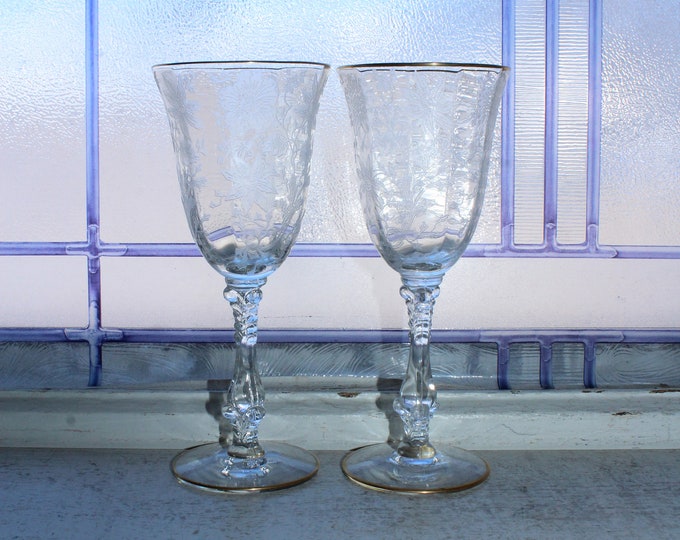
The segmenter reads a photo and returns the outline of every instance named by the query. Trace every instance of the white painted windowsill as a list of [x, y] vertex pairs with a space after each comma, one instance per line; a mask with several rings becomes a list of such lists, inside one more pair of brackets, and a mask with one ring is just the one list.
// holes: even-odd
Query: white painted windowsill
[[[680, 391], [645, 390], [536, 391], [498, 392], [446, 391], [439, 393], [440, 405], [432, 421], [432, 440], [450, 443], [472, 450], [668, 449], [680, 448]], [[219, 432], [216, 407], [208, 405], [210, 395], [206, 390], [138, 391], [89, 389], [85, 390], [11, 391], [0, 392], [0, 447], [97, 448], [135, 448], [176, 449], [216, 440]], [[368, 391], [349, 393], [330, 391], [285, 392], [276, 390], [277, 386], [268, 381], [270, 389], [266, 397], [267, 414], [261, 426], [261, 438], [282, 441], [317, 450], [342, 450], [388, 439], [393, 394]]]
[[217, 439], [218, 423], [206, 410], [207, 391], [118, 391], [94, 389], [79, 391], [0, 391], [0, 538], [141, 538], [364, 539], [534, 538], [567, 539], [635, 538], [672, 539], [680, 536], [680, 392], [639, 390], [594, 391], [444, 392], [432, 428], [432, 441], [449, 441], [477, 452], [490, 464], [491, 477], [477, 488], [459, 493], [432, 495], [403, 495], [370, 491], [345, 480], [338, 464], [346, 450], [367, 443], [385, 441], [390, 427], [385, 413], [393, 396], [373, 391], [341, 395], [334, 391], [285, 393], [270, 390], [267, 398], [268, 414], [262, 425], [261, 438], [284, 440], [315, 451], [321, 463], [318, 475], [300, 486], [270, 493], [209, 495], [176, 484], [168, 466], [177, 449]]

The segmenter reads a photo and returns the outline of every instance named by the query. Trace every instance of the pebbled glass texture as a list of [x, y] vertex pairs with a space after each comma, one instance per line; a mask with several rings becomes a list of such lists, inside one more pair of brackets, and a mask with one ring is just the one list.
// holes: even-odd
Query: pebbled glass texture
[[[180, 0], [141, 0], [120, 2], [100, 2], [100, 43], [102, 236], [107, 241], [140, 242], [192, 242], [182, 218], [182, 206], [167, 185], [174, 180], [173, 159], [163, 108], [149, 71], [151, 65], [165, 62], [219, 60], [277, 60], [318, 61], [335, 66], [360, 62], [401, 62], [432, 61], [501, 63], [502, 21], [500, 0], [447, 0], [342, 0], [335, 2], [310, 2], [306, 0], [270, 0], [238, 2], [204, 2]], [[356, 184], [351, 131], [344, 96], [336, 76], [330, 77], [319, 109], [306, 214], [298, 241], [305, 242], [369, 242], [362, 216]], [[486, 204], [474, 241], [494, 242], [499, 238], [500, 204], [500, 137], [495, 137]], [[137, 225], [144, 218], [145, 227]]]
[[47, 3], [33, 0], [0, 2], [0, 49], [3, 59], [0, 82], [0, 166], [2, 177], [0, 184], [0, 241], [68, 241], [85, 239], [85, 172], [84, 67], [85, 63], [84, 2], [77, 0], [56, 0]]
[[680, 63], [680, 42], [678, 35], [680, 16], [680, 1], [662, 1], [608, 0], [603, 2], [601, 190], [600, 225], [600, 242], [607, 244], [644, 245], [680, 245], [680, 230], [677, 219], [677, 210], [680, 205], [680, 101], [679, 97]]
[[355, 137], [356, 160], [364, 215], [371, 239], [387, 263], [404, 277], [411, 274], [431, 273], [441, 277], [461, 256], [473, 234], [483, 205], [489, 154], [498, 106], [507, 74], [502, 68], [446, 65], [397, 66], [342, 67], [338, 70], [346, 95]]
[[154, 73], [168, 114], [177, 161], [177, 170], [186, 217], [194, 239], [206, 260], [227, 279], [241, 280], [270, 275], [287, 256], [299, 232], [307, 191], [315, 121], [319, 100], [328, 72], [328, 67], [320, 64], [248, 63], [203, 63], [199, 64], [155, 66]]

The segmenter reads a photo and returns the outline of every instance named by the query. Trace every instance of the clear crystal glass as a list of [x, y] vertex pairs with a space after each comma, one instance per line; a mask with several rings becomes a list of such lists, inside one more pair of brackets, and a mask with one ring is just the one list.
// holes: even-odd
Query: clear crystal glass
[[431, 373], [429, 350], [433, 310], [443, 276], [461, 256], [472, 238], [482, 208], [494, 125], [509, 69], [499, 66], [428, 63], [424, 64], [367, 65], [343, 66], [338, 71], [345, 93], [355, 137], [355, 152], [364, 214], [370, 237], [387, 264], [400, 274], [403, 285], [400, 292], [406, 303], [409, 316], [410, 352], [407, 371], [393, 408], [403, 421], [403, 438], [397, 443], [372, 445], [351, 451], [343, 460], [342, 469], [349, 478], [363, 485], [377, 489], [411, 492], [429, 492], [461, 490], [481, 483], [489, 474], [488, 464], [475, 455], [457, 448], [435, 448], [429, 441], [429, 424], [437, 405], [437, 396]]
[[182, 200], [190, 230], [204, 258], [226, 281], [224, 296], [231, 306], [234, 317], [236, 353], [234, 372], [222, 413], [232, 426], [230, 440], [202, 445], [184, 451], [173, 460], [172, 469], [179, 480], [205, 489], [225, 491], [277, 489], [297, 484], [311, 478], [319, 467], [314, 455], [302, 449], [281, 443], [259, 444], [258, 427], [265, 414], [263, 389], [256, 363], [258, 308], [267, 277], [285, 260], [299, 232], [305, 204], [316, 115], [329, 68], [326, 64], [291, 62], [204, 62], [157, 65], [152, 69], [168, 115], [175, 153]]

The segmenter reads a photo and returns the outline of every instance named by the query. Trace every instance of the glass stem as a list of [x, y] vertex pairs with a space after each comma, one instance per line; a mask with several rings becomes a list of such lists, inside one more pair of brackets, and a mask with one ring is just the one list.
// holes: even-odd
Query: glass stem
[[230, 457], [250, 461], [253, 469], [264, 464], [264, 451], [258, 440], [258, 427], [265, 414], [264, 402], [265, 396], [256, 361], [256, 349], [258, 322], [258, 306], [262, 295], [261, 288], [266, 280], [233, 283], [228, 281], [224, 292], [224, 297], [231, 305], [234, 316], [236, 354], [234, 372], [223, 411], [224, 416], [232, 425], [232, 440], [227, 449]]
[[403, 279], [403, 285], [400, 290], [401, 296], [405, 299], [409, 316], [409, 332], [410, 348], [408, 365], [405, 377], [401, 386], [399, 397], [394, 400], [394, 409], [401, 417], [404, 427], [404, 437], [397, 450], [398, 454], [405, 458], [424, 459], [428, 460], [434, 458], [436, 451], [429, 441], [429, 421], [437, 407], [436, 392], [432, 379], [429, 351], [433, 308], [438, 295], [440, 279], [423, 283]]

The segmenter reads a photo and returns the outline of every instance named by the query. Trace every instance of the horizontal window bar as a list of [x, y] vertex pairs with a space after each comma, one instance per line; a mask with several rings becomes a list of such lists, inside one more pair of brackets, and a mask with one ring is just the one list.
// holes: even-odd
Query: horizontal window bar
[[[482, 329], [478, 330], [432, 330], [432, 341], [443, 343], [540, 343], [546, 345], [564, 342], [599, 343], [680, 343], [680, 329], [511, 329], [503, 330]], [[313, 330], [261, 329], [258, 333], [258, 341], [266, 343], [403, 343], [408, 342], [408, 332], [404, 330]], [[233, 330], [218, 329], [109, 329], [98, 329], [103, 341], [117, 341], [135, 343], [205, 343], [233, 341]], [[71, 329], [53, 328], [0, 328], [0, 342], [21, 341], [53, 342], [70, 340], [67, 335], [80, 336]], [[92, 328], [89, 334], [98, 332]]]
[[[583, 244], [557, 244], [553, 246], [546, 244], [513, 244], [506, 246], [499, 244], [471, 244], [464, 253], [463, 257], [577, 257], [669, 259], [680, 258], [680, 246], [594, 245], [588, 242]], [[87, 255], [91, 257], [108, 256], [151, 257], [200, 257], [201, 255], [195, 244], [189, 243], [166, 244], [162, 243], [133, 243], [129, 244], [115, 243], [102, 243], [96, 250], [84, 242], [0, 242], [0, 256], [24, 256]], [[293, 246], [290, 257], [379, 257], [378, 251], [370, 244], [312, 244], [303, 243]]]

